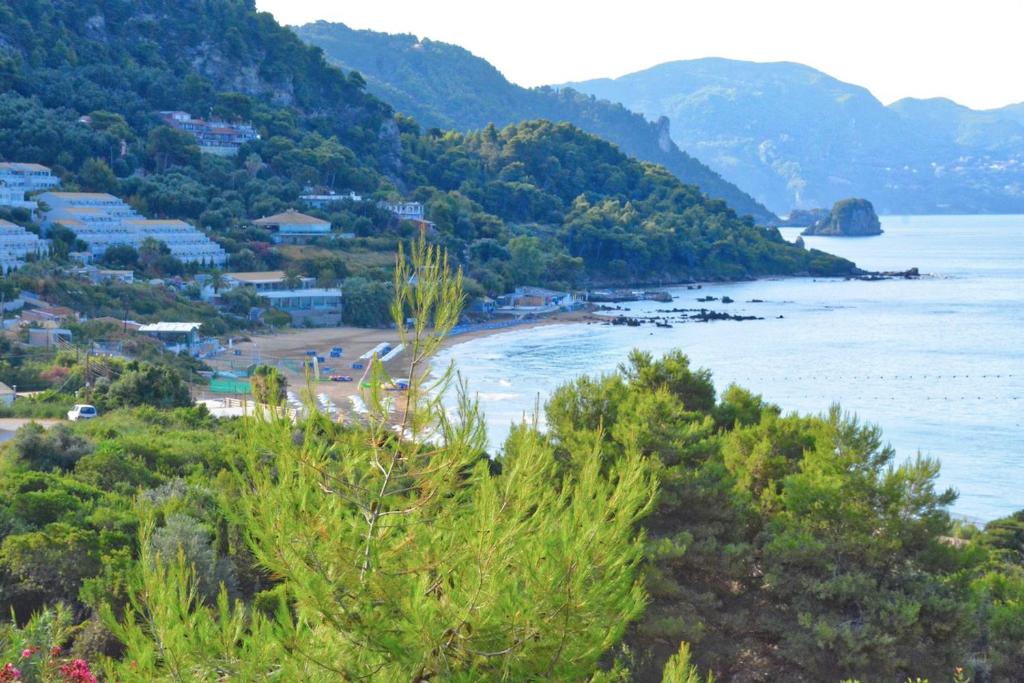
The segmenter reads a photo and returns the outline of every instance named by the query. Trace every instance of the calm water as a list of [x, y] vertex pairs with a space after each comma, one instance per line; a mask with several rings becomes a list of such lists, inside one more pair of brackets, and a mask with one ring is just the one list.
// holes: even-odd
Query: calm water
[[[1024, 216], [883, 217], [884, 235], [870, 238], [805, 238], [807, 245], [841, 255], [870, 270], [902, 270], [916, 265], [928, 278], [875, 282], [786, 279], [706, 286], [700, 292], [676, 288], [673, 305], [646, 302], [622, 305], [638, 315], [662, 308], [703, 306], [766, 319], [755, 321], [676, 324], [672, 329], [573, 324], [518, 330], [456, 345], [437, 359], [441, 364], [453, 359], [486, 410], [492, 445], [501, 445], [511, 423], [531, 414], [539, 396], [541, 405], [554, 388], [578, 375], [612, 372], [634, 346], [657, 353], [681, 347], [696, 365], [711, 369], [719, 392], [735, 381], [789, 410], [818, 413], [834, 402], [881, 427], [902, 460], [919, 451], [942, 461], [941, 483], [960, 490], [956, 513], [985, 521], [1024, 507]], [[736, 304], [698, 304], [696, 297], [729, 295]], [[796, 239], [799, 229], [783, 229], [786, 239]]]

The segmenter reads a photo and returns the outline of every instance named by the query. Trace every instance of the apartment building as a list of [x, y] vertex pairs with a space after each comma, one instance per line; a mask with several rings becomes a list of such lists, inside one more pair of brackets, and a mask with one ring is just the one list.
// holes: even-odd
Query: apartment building
[[47, 206], [42, 222], [44, 229], [49, 230], [57, 223], [73, 231], [77, 237], [87, 244], [90, 257], [100, 257], [110, 246], [127, 245], [138, 249], [148, 237], [167, 244], [172, 256], [186, 263], [197, 262], [206, 265], [221, 265], [226, 262], [227, 256], [223, 249], [190, 224], [176, 219], [146, 219], [117, 197], [106, 193], [50, 192], [41, 193], [37, 198]]
[[5, 220], [0, 219], [0, 274], [5, 274], [16, 269], [25, 263], [27, 257], [31, 255], [40, 255], [45, 252], [47, 244], [36, 235], [20, 226]]
[[51, 169], [43, 165], [32, 163], [8, 162], [0, 162], [0, 206], [15, 208], [26, 208], [34, 211], [37, 205], [36, 201], [26, 198], [27, 193], [49, 189], [59, 184], [59, 178], [52, 174]]

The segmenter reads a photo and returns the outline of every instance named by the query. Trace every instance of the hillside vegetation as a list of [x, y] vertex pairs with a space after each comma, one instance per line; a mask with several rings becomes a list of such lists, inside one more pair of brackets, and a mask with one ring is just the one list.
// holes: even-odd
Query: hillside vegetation
[[[719, 396], [708, 371], [694, 368], [680, 351], [658, 359], [637, 351], [614, 373], [575, 380], [557, 389], [545, 407], [547, 434], [526, 422], [514, 428], [499, 453], [487, 453], [483, 416], [465, 395], [452, 416], [434, 391], [456, 388], [454, 367], [439, 374], [417, 360], [434, 353], [458, 318], [463, 282], [444, 267], [443, 254], [419, 242], [397, 273], [396, 315], [411, 314], [410, 329], [396, 321], [413, 360], [402, 371], [410, 385], [397, 416], [380, 362], [371, 369], [364, 416], [337, 422], [315, 412], [293, 422], [280, 405], [239, 420], [217, 420], [191, 402], [181, 371], [167, 364], [115, 363], [115, 379], [88, 386], [92, 362], [64, 352], [24, 369], [52, 379], [60, 373], [102, 412], [98, 419], [47, 428], [29, 423], [0, 448], [0, 615], [0, 680], [31, 683], [108, 680], [452, 680], [665, 681], [699, 681], [694, 665], [724, 681], [905, 681], [1012, 681], [1024, 662], [1024, 517], [1021, 512], [978, 529], [954, 525], [948, 511], [956, 491], [936, 489], [938, 463], [922, 456], [901, 463], [878, 431], [833, 407], [823, 416], [795, 416], [736, 386]], [[286, 389], [277, 370], [262, 365], [254, 391], [259, 400], [277, 406]], [[60, 391], [17, 403], [42, 404]]]
[[[148, 215], [182, 218], [197, 223], [230, 252], [230, 269], [292, 268], [317, 277], [390, 279], [386, 270], [353, 271], [355, 250], [391, 250], [408, 230], [372, 202], [345, 203], [325, 217], [366, 240], [335, 241], [327, 255], [297, 260], [269, 246], [267, 234], [249, 227], [250, 219], [296, 205], [303, 188], [320, 186], [360, 192], [371, 198], [414, 197], [426, 202], [439, 231], [432, 238], [447, 245], [454, 259], [480, 283], [469, 282], [472, 294], [497, 294], [517, 284], [577, 287], [592, 283], [747, 277], [770, 274], [844, 274], [853, 264], [786, 244], [774, 230], [764, 230], [661, 169], [643, 165], [575, 127], [538, 122], [469, 136], [426, 131], [366, 91], [363, 77], [327, 65], [321, 53], [245, 2], [226, 0], [140, 2], [36, 0], [0, 8], [0, 85], [0, 157], [52, 165], [69, 187], [120, 194]], [[200, 153], [188, 136], [163, 126], [155, 113], [168, 108], [253, 122], [262, 136], [229, 159]], [[540, 251], [545, 257], [540, 268], [519, 268]]]
[[353, 30], [343, 24], [320, 21], [294, 28], [305, 42], [322, 48], [330, 61], [345, 68], [357, 70], [367, 81], [368, 89], [402, 112], [411, 115], [424, 126], [465, 131], [478, 130], [490, 124], [500, 127], [532, 118], [571, 123], [620, 147], [625, 154], [664, 166], [685, 183], [696, 185], [712, 198], [722, 200], [740, 215], [751, 215], [757, 224], [772, 224], [777, 218], [749, 195], [676, 146], [669, 133], [668, 118], [660, 118], [655, 124], [622, 106], [568, 89], [526, 89], [509, 82], [493, 65], [458, 46], [408, 35], [394, 35], [366, 30]]

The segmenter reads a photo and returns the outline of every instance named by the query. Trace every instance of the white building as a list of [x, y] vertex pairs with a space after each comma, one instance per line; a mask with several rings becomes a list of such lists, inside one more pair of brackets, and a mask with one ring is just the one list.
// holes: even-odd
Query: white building
[[317, 325], [340, 325], [343, 304], [341, 288], [317, 288], [315, 278], [307, 277], [300, 277], [297, 286], [289, 287], [286, 274], [281, 271], [266, 271], [264, 272], [244, 272], [228, 273], [223, 276], [227, 289], [244, 286], [253, 288], [261, 298], [274, 308], [288, 313], [295, 324], [307, 322]]
[[331, 225], [328, 221], [301, 213], [289, 208], [288, 211], [254, 220], [254, 225], [270, 230], [273, 234], [271, 239], [276, 243], [300, 243], [316, 237], [330, 236], [331, 232]]
[[10, 406], [14, 402], [16, 397], [14, 389], [0, 381], [0, 404]]
[[339, 202], [348, 201], [356, 203], [364, 201], [362, 196], [350, 191], [350, 192], [342, 194], [331, 193], [323, 194], [316, 194], [312, 193], [300, 195], [300, 199], [308, 206], [314, 208], [325, 208]]
[[378, 206], [389, 211], [401, 220], [425, 221], [425, 210], [423, 204], [419, 202], [380, 202]]
[[163, 342], [166, 350], [176, 353], [183, 353], [195, 354], [199, 347], [201, 342], [200, 330], [202, 324], [198, 322], [161, 322], [143, 325], [138, 328], [138, 332]]
[[40, 240], [38, 236], [22, 227], [8, 221], [0, 219], [0, 274], [5, 274], [16, 269], [25, 263], [26, 257], [30, 255], [40, 255], [46, 251], [46, 240]]
[[206, 120], [194, 118], [185, 111], [163, 111], [159, 113], [166, 124], [176, 129], [193, 135], [201, 151], [222, 156], [231, 156], [236, 155], [241, 145], [260, 137], [253, 126], [247, 123], [233, 123], [221, 120]]
[[49, 189], [59, 184], [59, 180], [48, 167], [39, 164], [12, 162], [0, 162], [0, 206], [35, 209], [36, 201], [26, 199], [26, 193]]
[[211, 265], [221, 265], [226, 262], [227, 256], [223, 249], [189, 223], [175, 219], [146, 219], [117, 197], [104, 193], [50, 192], [41, 193], [37, 198], [47, 206], [42, 223], [47, 230], [58, 224], [65, 226], [89, 246], [90, 257], [100, 257], [110, 246], [125, 245], [138, 249], [148, 237], [167, 244], [172, 256], [184, 262], [194, 262]]

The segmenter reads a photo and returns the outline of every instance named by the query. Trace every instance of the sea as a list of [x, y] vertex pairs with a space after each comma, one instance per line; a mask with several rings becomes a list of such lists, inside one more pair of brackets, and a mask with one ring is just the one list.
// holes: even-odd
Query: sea
[[[759, 320], [673, 323], [673, 328], [631, 327], [576, 323], [517, 329], [451, 346], [435, 358], [435, 368], [453, 361], [486, 415], [491, 448], [497, 453], [513, 423], [532, 419], [554, 389], [576, 377], [613, 372], [634, 347], [658, 354], [681, 348], [696, 366], [710, 369], [719, 393], [735, 382], [790, 412], [822, 414], [835, 402], [861, 420], [879, 425], [901, 461], [920, 454], [941, 460], [939, 484], [959, 491], [953, 513], [980, 524], [1024, 508], [1024, 216], [983, 216], [884, 216], [882, 235], [862, 238], [804, 237], [805, 245], [848, 258], [867, 271], [904, 271], [914, 266], [923, 274], [919, 279], [857, 280], [810, 278], [786, 278], [671, 288], [673, 303], [643, 302], [621, 304], [624, 315], [647, 316], [669, 308], [707, 308]], [[796, 240], [800, 229], [781, 229], [786, 240]], [[700, 303], [698, 297], [716, 296], [720, 301]], [[735, 303], [720, 303], [724, 295]]]

